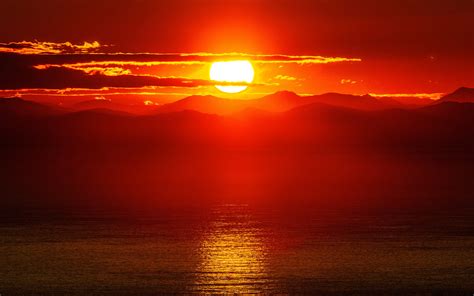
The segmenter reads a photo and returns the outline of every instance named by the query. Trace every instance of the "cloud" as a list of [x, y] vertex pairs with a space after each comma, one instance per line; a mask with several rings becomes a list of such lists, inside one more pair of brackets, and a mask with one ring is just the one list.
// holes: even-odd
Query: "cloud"
[[148, 75], [132, 75], [128, 74], [112, 76], [106, 75], [99, 73], [88, 73], [78, 70], [56, 67], [40, 70], [33, 68], [18, 68], [10, 69], [6, 72], [2, 71], [0, 75], [0, 88], [5, 89], [41, 88], [50, 89], [80, 88], [99, 89], [105, 87], [129, 87], [134, 88], [146, 86], [165, 86], [194, 87], [211, 84], [211, 81], [172, 77], [160, 77]]
[[415, 98], [426, 99], [437, 100], [441, 98], [446, 93], [407, 93], [387, 94], [378, 94], [370, 93], [369, 95], [373, 97], [384, 98]]
[[91, 43], [85, 42], [81, 45], [75, 45], [69, 42], [59, 43], [50, 42], [26, 41], [17, 42], [0, 43], [0, 52], [6, 52], [22, 54], [50, 54], [73, 53], [83, 53], [96, 52], [102, 47], [99, 42], [95, 41]]
[[144, 105], [148, 106], [152, 106], [159, 105], [159, 104], [154, 102], [150, 100], [146, 100], [142, 103], [144, 103]]
[[98, 96], [94, 97], [94, 100], [101, 101], [111, 101], [111, 99], [109, 99], [103, 96]]
[[44, 70], [52, 68], [64, 68], [72, 70], [76, 70], [84, 72], [84, 73], [92, 75], [97, 74], [108, 76], [113, 76], [130, 75], [132, 74], [131, 70], [125, 69], [121, 67], [102, 67], [98, 66], [94, 67], [83, 67], [72, 65], [51, 65], [47, 66], [43, 65], [37, 65], [32, 67], [38, 70]]
[[177, 96], [187, 96], [192, 94], [196, 94], [196, 90], [191, 88], [168, 87], [152, 86], [145, 87], [132, 88], [112, 87], [104, 87], [99, 89], [79, 88], [50, 89], [40, 88], [7, 89], [0, 89], [0, 98], [16, 96], [36, 96], [59, 97], [69, 97], [73, 96], [78, 97], [82, 96], [91, 97], [97, 97], [104, 96], [108, 97], [112, 96], [131, 95], [156, 96], [166, 95]]
[[274, 79], [279, 80], [294, 81], [298, 80], [297, 79], [297, 78], [291, 76], [285, 75], [278, 75], [274, 77]]
[[347, 62], [360, 62], [362, 59], [356, 58], [335, 57], [283, 55], [279, 54], [273, 55], [233, 53], [220, 54], [202, 53], [117, 53], [97, 53], [93, 54], [72, 54], [67, 55], [61, 54], [55, 55], [43, 56], [37, 59], [30, 57], [30, 61], [35, 64], [44, 68], [60, 65], [79, 68], [86, 67], [136, 66], [182, 65], [205, 64], [217, 61], [236, 60], [249, 60], [254, 63], [265, 64], [285, 64], [289, 63], [298, 64], [323, 64]]
[[[87, 73], [83, 71], [58, 67], [48, 68], [49, 69], [40, 70], [33, 68], [14, 68], [0, 74], [0, 89], [17, 89], [32, 88], [55, 89], [77, 88], [98, 89], [106, 87], [137, 88], [148, 86], [169, 87], [194, 87], [214, 85], [217, 83], [209, 80], [193, 79], [181, 77], [162, 77], [150, 75], [134, 75], [130, 74], [114, 75], [105, 75], [101, 73]], [[224, 83], [230, 85], [236, 83]], [[223, 85], [223, 82], [218, 83]]]
[[166, 64], [201, 64], [210, 63], [216, 61], [247, 59], [257, 63], [278, 63], [321, 64], [345, 62], [360, 62], [361, 58], [339, 57], [329, 57], [314, 55], [258, 54], [234, 53], [207, 53], [203, 52], [191, 53], [134, 53], [112, 52], [103, 52], [103, 49], [110, 47], [109, 45], [101, 45], [98, 41], [89, 42], [85, 42], [81, 45], [72, 44], [71, 42], [57, 43], [52, 42], [24, 41], [18, 42], [0, 43], [0, 53], [9, 53], [22, 55], [23, 60], [27, 60], [30, 64], [47, 66], [54, 65], [99, 66], [108, 66], [115, 65], [120, 66], [127, 65], [148, 66]]
[[[106, 68], [97, 67], [77, 68], [65, 65], [57, 65], [46, 67], [32, 64], [30, 59], [31, 55], [23, 55], [7, 53], [0, 53], [0, 89], [8, 89], [12, 90], [19, 89], [62, 89], [73, 88], [100, 89], [106, 87], [126, 88], [157, 87], [182, 87], [187, 88], [216, 85], [217, 82], [205, 79], [196, 79], [184, 77], [163, 77], [143, 74], [139, 75], [134, 75], [129, 71], [118, 67]], [[257, 85], [259, 84], [243, 83], [219, 82], [219, 85]]]
[[[9, 97], [17, 95], [21, 96], [25, 95], [30, 96], [52, 96], [56, 97], [69, 96], [111, 96], [128, 94], [135, 95], [185, 95], [189, 94], [184, 92], [175, 92], [173, 87], [167, 88], [156, 86], [152, 86], [150, 87], [129, 88], [113, 87], [104, 87], [99, 89], [77, 88], [53, 89], [35, 88], [13, 89], [0, 90], [0, 97]], [[186, 88], [181, 90], [187, 90]]]
[[356, 80], [346, 79], [341, 79], [340, 82], [340, 84], [356, 84], [357, 82]]
[[[185, 88], [216, 85], [216, 82], [204, 79], [196, 79], [184, 77], [162, 77], [145, 74], [133, 74], [130, 66], [182, 65], [197, 64], [207, 64], [215, 61], [236, 60], [250, 60], [255, 63], [272, 63], [321, 64], [345, 62], [360, 62], [358, 58], [329, 57], [305, 55], [259, 54], [229, 53], [218, 54], [210, 53], [122, 53], [100, 52], [104, 47], [98, 41], [76, 45], [69, 42], [62, 43], [21, 41], [21, 42], [0, 43], [0, 89], [52, 89], [83, 88], [98, 89], [106, 87], [126, 88], [157, 87], [181, 87]], [[245, 83], [225, 83], [219, 82], [219, 85], [242, 85]], [[280, 76], [279, 79], [286, 80], [292, 80], [291, 76]], [[263, 85], [254, 83], [249, 85]]]

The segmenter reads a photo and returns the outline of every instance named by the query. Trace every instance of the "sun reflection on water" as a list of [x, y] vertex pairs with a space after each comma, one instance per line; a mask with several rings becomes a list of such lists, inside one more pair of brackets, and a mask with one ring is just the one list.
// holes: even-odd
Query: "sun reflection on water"
[[267, 250], [264, 238], [264, 231], [260, 224], [254, 219], [245, 205], [225, 205], [215, 209], [211, 223], [205, 233], [200, 247], [201, 263], [198, 268], [195, 287], [202, 292], [211, 293], [260, 293], [269, 289], [271, 283], [268, 279], [266, 268], [267, 260]]

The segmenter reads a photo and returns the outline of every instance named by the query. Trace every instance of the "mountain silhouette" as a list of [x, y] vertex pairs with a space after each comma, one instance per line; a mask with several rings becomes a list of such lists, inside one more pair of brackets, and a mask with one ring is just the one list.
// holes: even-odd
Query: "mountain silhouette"
[[[79, 111], [63, 110], [18, 99], [0, 100], [1, 119], [14, 118], [11, 124], [1, 124], [0, 160], [3, 169], [0, 175], [2, 194], [0, 208], [6, 211], [23, 207], [50, 207], [56, 205], [61, 209], [66, 205], [145, 207], [165, 202], [202, 203], [235, 198], [239, 201], [260, 201], [317, 204], [323, 208], [343, 206], [350, 208], [377, 206], [387, 208], [418, 204], [424, 208], [436, 208], [473, 206], [472, 189], [474, 141], [471, 134], [474, 129], [474, 103], [443, 102], [420, 108], [386, 108], [369, 97], [349, 96], [331, 94], [307, 98], [286, 91], [257, 100], [231, 101], [209, 96], [195, 96], [169, 105], [161, 112], [139, 116], [106, 109], [95, 109]], [[370, 110], [334, 105], [326, 101], [355, 105]]]
[[[474, 124], [474, 103], [466, 103], [460, 102], [446, 101], [419, 109], [418, 113], [428, 114], [432, 117], [439, 121], [443, 122], [448, 120], [453, 122], [457, 122], [463, 124], [472, 125]], [[460, 125], [459, 128], [463, 128], [463, 125]], [[469, 128], [466, 125], [464, 128]]]
[[310, 97], [312, 102], [316, 102], [323, 103], [335, 106], [345, 107], [350, 108], [362, 110], [379, 110], [386, 109], [392, 107], [392, 105], [384, 103], [384, 102], [369, 95], [360, 96], [354, 95], [334, 93], [328, 93], [326, 94], [318, 95]]
[[240, 112], [249, 108], [258, 109], [271, 112], [284, 112], [297, 107], [313, 103], [323, 103], [328, 105], [344, 107], [362, 110], [380, 110], [395, 107], [400, 107], [403, 105], [387, 100], [380, 100], [368, 95], [363, 96], [344, 94], [332, 93], [310, 96], [300, 96], [293, 92], [287, 91], [280, 91], [273, 94], [267, 95], [261, 98], [248, 100], [236, 99], [225, 99], [213, 96], [192, 96], [179, 100], [175, 102], [163, 105], [155, 109], [157, 113], [172, 112], [187, 110], [192, 110], [204, 113], [224, 115]]
[[188, 110], [209, 114], [228, 115], [248, 114], [253, 113], [252, 118], [259, 113], [266, 114], [265, 112], [285, 112], [295, 108], [318, 103], [328, 106], [332, 106], [364, 111], [375, 111], [391, 109], [418, 109], [423, 106], [447, 102], [473, 102], [474, 89], [462, 87], [452, 93], [445, 96], [438, 101], [420, 102], [412, 103], [412, 99], [405, 104], [394, 98], [376, 98], [369, 95], [357, 95], [330, 93], [308, 96], [301, 96], [291, 91], [281, 91], [255, 99], [225, 99], [210, 95], [204, 96], [195, 95], [170, 103], [158, 106], [130, 105], [116, 103], [109, 100], [92, 100], [76, 103], [66, 108], [51, 106], [18, 98], [10, 98], [0, 99], [0, 110], [3, 119], [26, 117], [39, 117], [72, 112], [94, 110], [104, 112], [108, 110], [124, 113], [130, 113], [140, 115], [149, 115], [183, 111]]
[[111, 100], [103, 99], [92, 99], [94, 100], [89, 100], [76, 103], [70, 106], [70, 110], [71, 109], [75, 111], [80, 111], [98, 109], [109, 109], [115, 111], [131, 113], [137, 114], [141, 114], [145, 113], [151, 109], [150, 107], [143, 104], [141, 105], [131, 105], [116, 103]]
[[21, 120], [30, 120], [34, 119], [41, 118], [62, 114], [67, 112], [68, 110], [57, 107], [50, 106], [30, 101], [24, 100], [20, 98], [0, 98], [0, 122], [4, 124], [10, 123]]
[[267, 95], [261, 98], [253, 100], [250, 102], [253, 108], [274, 112], [281, 112], [286, 111], [299, 106], [310, 103], [310, 99], [309, 101], [293, 92], [287, 91], [280, 91], [273, 94]]
[[374, 97], [370, 95], [358, 95], [334, 93], [327, 93], [318, 95], [302, 96], [290, 91], [281, 91], [255, 99], [228, 99], [210, 95], [194, 95], [170, 103], [157, 106], [133, 105], [119, 104], [109, 100], [91, 100], [77, 103], [69, 107], [73, 110], [78, 111], [96, 109], [108, 109], [136, 114], [156, 114], [191, 110], [203, 113], [223, 115], [229, 115], [235, 113], [239, 113], [247, 109], [257, 109], [268, 112], [284, 112], [300, 106], [315, 103], [320, 103], [328, 105], [355, 109], [360, 110], [372, 111], [396, 108], [417, 108], [429, 105], [434, 103], [448, 101], [471, 102], [473, 89], [465, 88], [460, 88], [455, 92], [444, 97], [438, 101], [409, 97], [397, 98], [399, 97]]
[[172, 103], [166, 104], [158, 107], [156, 110], [158, 113], [173, 112], [177, 112], [187, 110], [191, 110], [211, 114], [228, 114], [241, 111], [246, 108], [250, 106], [250, 101], [243, 100], [239, 100], [225, 99], [209, 95], [205, 96], [193, 95], [195, 96], [190, 96]]
[[104, 99], [95, 99], [93, 100], [84, 101], [76, 103], [72, 107], [76, 110], [85, 110], [90, 109], [105, 108], [112, 109], [117, 107], [121, 105], [115, 103], [110, 100]]
[[436, 102], [435, 100], [428, 98], [412, 97], [409, 96], [405, 97], [382, 97], [376, 98], [379, 100], [383, 102], [388, 105], [390, 105], [395, 108], [417, 108], [430, 105]]
[[453, 92], [442, 97], [439, 101], [442, 102], [463, 102], [474, 103], [474, 88], [462, 87], [460, 87], [460, 88]]
[[252, 105], [253, 107], [269, 111], [275, 111], [280, 112], [287, 111], [293, 108], [314, 103], [320, 103], [328, 105], [364, 110], [381, 110], [395, 106], [399, 107], [401, 105], [387, 100], [383, 101], [367, 95], [362, 96], [346, 94], [332, 93], [328, 93], [319, 95], [307, 96], [300, 96], [295, 93], [287, 91], [281, 91], [252, 101]]

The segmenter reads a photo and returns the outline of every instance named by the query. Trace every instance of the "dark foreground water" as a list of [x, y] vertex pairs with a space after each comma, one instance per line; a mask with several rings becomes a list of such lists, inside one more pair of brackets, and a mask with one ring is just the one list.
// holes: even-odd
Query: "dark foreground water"
[[316, 211], [277, 211], [256, 209], [246, 205], [225, 204], [198, 210], [170, 210], [138, 215], [134, 218], [101, 213], [63, 218], [52, 215], [47, 219], [35, 219], [33, 215], [27, 220], [3, 218], [0, 227], [0, 295], [102, 295], [149, 295], [179, 293], [275, 293], [337, 295], [367, 294], [470, 295], [474, 292], [474, 221], [471, 215], [425, 214], [359, 214], [323, 213]]

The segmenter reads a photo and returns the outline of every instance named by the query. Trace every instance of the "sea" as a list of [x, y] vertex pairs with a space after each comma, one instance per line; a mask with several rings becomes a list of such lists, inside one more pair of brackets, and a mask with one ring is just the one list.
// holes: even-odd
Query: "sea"
[[474, 291], [474, 217], [468, 213], [456, 214], [439, 212], [431, 213], [367, 213], [334, 212], [308, 208], [281, 209], [257, 207], [246, 204], [214, 204], [210, 206], [173, 208], [134, 213], [98, 211], [65, 216], [57, 213], [22, 213], [21, 218], [12, 213], [0, 219], [0, 295], [158, 295], [181, 294], [213, 295], [217, 294], [344, 295], [472, 295]]

